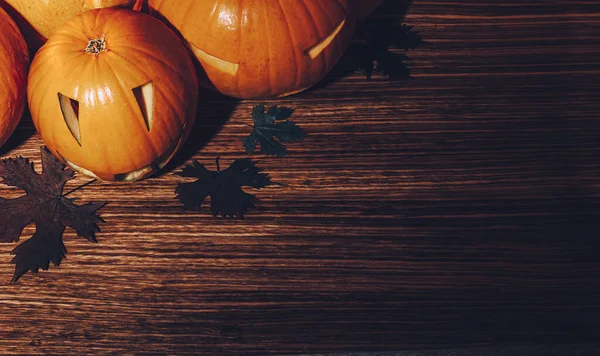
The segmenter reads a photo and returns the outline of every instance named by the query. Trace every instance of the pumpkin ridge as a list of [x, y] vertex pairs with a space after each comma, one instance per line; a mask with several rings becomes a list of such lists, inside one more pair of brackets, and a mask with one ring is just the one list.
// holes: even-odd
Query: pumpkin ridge
[[[109, 71], [119, 84], [118, 87], [124, 97], [129, 98], [129, 94], [127, 87], [121, 78], [118, 77], [109, 60], [106, 60], [102, 62], [109, 68], [108, 73]], [[142, 135], [145, 139], [146, 143], [150, 143], [150, 148], [152, 146], [153, 156], [159, 156], [156, 148], [150, 139], [146, 135]], [[137, 112], [137, 111], [130, 98], [129, 100], [126, 100], [132, 112]], [[137, 104], [137, 102], [134, 96], [134, 100]], [[142, 126], [146, 126], [143, 122]], [[115, 53], [118, 56], [113, 50], [111, 53]], [[140, 130], [144, 131], [141, 128]], [[145, 127], [143, 128], [145, 131]], [[133, 93], [130, 94], [133, 95]]]
[[[86, 41], [89, 39], [85, 36], [77, 31], [77, 27], [73, 22], [68, 22], [64, 24], [53, 33], [52, 40], [55, 41], [60, 38], [68, 38], [74, 41]], [[84, 24], [83, 19], [80, 20], [81, 26]], [[50, 41], [47, 39], [46, 44]], [[43, 47], [39, 50], [41, 50], [45, 47]]]
[[[73, 46], [73, 49], [74, 48], [72, 40], [67, 39], [63, 38], [56, 38], [51, 42], [46, 42], [45, 46], [37, 52], [39, 53], [50, 48], [53, 48], [54, 46], [58, 46], [58, 47], [67, 45], [69, 46]], [[73, 54], [81, 54], [82, 50], [75, 50], [74, 49]]]
[[[314, 17], [312, 12], [304, 0], [303, 0], [301, 1], [300, 1], [305, 9], [309, 15], [310, 20], [313, 26], [314, 31], [317, 33], [319, 38], [322, 38], [323, 34], [322, 36], [320, 29], [317, 25]], [[328, 67], [326, 59], [324, 57], [326, 56], [319, 56], [321, 57], [321, 61], [323, 65], [322, 67], [325, 69]]]
[[[282, 6], [281, 0], [277, 0], [280, 7], [285, 20], [287, 32], [292, 46], [295, 42], [292, 32], [292, 29], [288, 19], [288, 17], [283, 5]], [[300, 76], [299, 70], [300, 68], [300, 62], [298, 59], [296, 51], [292, 50], [295, 70], [292, 88], [293, 87], [295, 88], [298, 84], [298, 79]]]
[[[272, 57], [270, 39], [269, 21], [265, 21], [265, 29], [266, 37], [267, 55], [266, 72], [268, 92], [268, 95], [270, 95], [274, 92], [272, 84], [272, 67], [271, 63]], [[267, 1], [262, 1], [262, 8], [263, 16], [268, 17], [267, 12], [268, 12], [267, 7]]]
[[[110, 73], [115, 80], [116, 86], [119, 91], [119, 95], [124, 97], [128, 97], [125, 88], [126, 86], [122, 79], [117, 76], [116, 73], [109, 60], [100, 60], [94, 67], [94, 74], [99, 66], [105, 65], [109, 70], [102, 70], [102, 73]], [[127, 157], [131, 165], [136, 166], [136, 163], [133, 158], [136, 155], [131, 151], [131, 147], [127, 145], [129, 149], [128, 153], [122, 156]], [[107, 155], [106, 150], [101, 150], [103, 153], [103, 157], [104, 161], [103, 165], [111, 167], [111, 161]], [[136, 111], [132, 108], [129, 100], [127, 100], [132, 111], [132, 113]], [[91, 59], [87, 63], [92, 63], [97, 62]], [[114, 51], [110, 51], [111, 55], [116, 54]], [[81, 165], [73, 162], [71, 162], [79, 166]], [[88, 171], [93, 172], [96, 170], [89, 170]], [[145, 141], [147, 142], [147, 137]], [[81, 167], [79, 168], [86, 169]]]
[[[162, 89], [157, 84], [154, 89], [155, 91], [155, 99], [156, 97], [156, 93], [160, 93], [162, 97], [166, 98], [165, 99], [165, 102], [169, 105], [171, 113], [172, 112], [177, 113], [177, 105], [171, 101], [170, 96], [166, 95], [165, 94]], [[135, 65], [130, 59], [114, 51], [110, 52], [129, 62], [130, 64]], [[169, 88], [169, 90], [176, 90], [173, 88]], [[123, 88], [123, 84], [119, 87]], [[177, 122], [181, 125], [183, 124], [179, 122]], [[171, 134], [169, 136], [172, 138]]]
[[[102, 15], [104, 10], [96, 10], [94, 14], [93, 12], [94, 18], [94, 27], [93, 25], [92, 30], [93, 32], [97, 31], [98, 24], [98, 20], [99, 20], [101, 13]], [[104, 30], [103, 32], [103, 36], [105, 36]]]
[[[320, 12], [324, 13], [331, 27], [332, 25], [334, 29], [338, 26], [336, 25], [338, 24], [332, 23], [332, 22], [327, 11], [321, 6], [320, 0], [316, 0], [318, 1], [315, 1], [316, 5], [320, 10]], [[327, 68], [329, 68], [329, 58], [327, 58], [327, 56], [325, 52], [321, 52], [319, 56], [323, 57], [323, 58], [325, 65], [320, 76], [322, 79], [327, 73]], [[331, 33], [328, 33], [325, 37], [321, 37], [321, 35], [320, 34], [320, 39], [318, 43], [325, 40], [327, 37], [331, 35]], [[306, 53], [310, 56], [308, 52], [309, 48]]]
[[[330, 14], [328, 10], [322, 7], [322, 3], [320, 1], [316, 1], [316, 3], [321, 13], [325, 14], [325, 17], [328, 19], [329, 25], [333, 27], [334, 30], [337, 27], [338, 23], [337, 21], [331, 19]], [[326, 37], [324, 37], [320, 40], [322, 40], [331, 34], [330, 30]]]
[[[171, 63], [164, 61], [144, 48], [128, 46], [123, 44], [121, 44], [117, 50], [113, 49], [112, 48], [111, 53], [117, 54], [121, 58], [125, 59], [129, 62], [135, 67], [139, 66], [121, 53], [117, 53], [122, 49], [129, 49], [134, 50], [143, 54], [150, 58], [171, 71], [173, 73], [177, 75], [184, 82], [186, 82], [188, 78], [183, 75], [171, 65]], [[143, 73], [150, 77], [146, 72]]]
[[90, 33], [86, 32], [85, 35], [87, 39], [89, 39], [95, 37], [94, 33], [93, 35], [93, 30], [95, 29], [95, 25], [94, 27], [89, 26], [89, 25], [93, 25], [88, 22], [94, 20], [94, 24], [97, 19], [96, 15], [97, 11], [90, 11], [85, 13], [80, 17], [81, 21], [81, 25], [82, 24], [80, 28], [86, 29], [86, 30], [91, 28], [92, 33]]
[[[95, 83], [99, 82], [98, 80], [99, 68], [103, 63], [107, 65], [107, 61], [100, 61], [98, 57], [94, 58], [88, 58], [87, 61], [90, 68], [91, 74], [91, 78], [90, 82]], [[123, 158], [127, 159], [130, 165], [135, 165], [135, 155], [133, 154], [131, 145], [126, 145], [127, 151], [127, 155], [122, 155], [122, 159]], [[107, 152], [109, 150], [100, 150], [103, 152], [104, 156], [105, 165], [111, 167], [112, 160], [108, 157]], [[117, 86], [120, 91], [122, 96], [123, 90], [123, 86], [121, 80]], [[114, 73], [111, 68], [108, 72]], [[113, 137], [108, 139], [114, 139]], [[96, 91], [95, 87], [93, 90]], [[104, 73], [105, 71], [100, 72]]]
[[[237, 96], [241, 96], [241, 90], [240, 86], [241, 76], [236, 74], [235, 81], [236, 84], [235, 87], [237, 94]], [[243, 48], [242, 35], [243, 31], [239, 31], [238, 40], [239, 40], [237, 57], [239, 58], [240, 56], [241, 48]], [[244, 0], [240, 0], [239, 6], [239, 10], [242, 15], [244, 12]], [[242, 17], [244, 16], [240, 16], [240, 29], [242, 22]], [[216, 11], [216, 7], [215, 5], [215, 9]], [[241, 67], [242, 63], [240, 63]]]
[[180, 26], [184, 27], [186, 26], [190, 16], [190, 15], [194, 12], [189, 10], [195, 5], [195, 3], [194, 1], [190, 1], [190, 3], [186, 10], [185, 10], [183, 19], [182, 20], [182, 25]]

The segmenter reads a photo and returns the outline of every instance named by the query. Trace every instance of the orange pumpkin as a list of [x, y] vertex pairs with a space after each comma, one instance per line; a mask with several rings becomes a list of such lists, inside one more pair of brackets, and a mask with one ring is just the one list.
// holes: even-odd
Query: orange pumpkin
[[133, 4], [135, 0], [0, 0], [0, 6], [6, 9], [16, 20], [27, 41], [31, 48], [37, 48], [42, 45], [49, 36], [66, 21], [84, 11], [92, 9], [115, 6], [129, 6]]
[[24, 40], [15, 23], [4, 10], [0, 9], [0, 122], [0, 147], [5, 143], [16, 127], [23, 113], [25, 102], [27, 74], [27, 67], [29, 63], [27, 47]]
[[151, 10], [167, 20], [179, 30], [202, 65], [208, 77], [217, 90], [226, 95], [242, 98], [285, 96], [300, 92], [314, 85], [328, 73], [339, 60], [350, 42], [356, 22], [353, 0], [203, 0], [148, 0]]
[[194, 67], [186, 48], [176, 34], [155, 18], [129, 10], [110, 8], [85, 12], [72, 19], [54, 33], [36, 55], [31, 67], [28, 85], [28, 96], [33, 122], [50, 150], [75, 170], [107, 180], [134, 180], [142, 178], [163, 167], [180, 147], [191, 130], [196, 112], [198, 88]]

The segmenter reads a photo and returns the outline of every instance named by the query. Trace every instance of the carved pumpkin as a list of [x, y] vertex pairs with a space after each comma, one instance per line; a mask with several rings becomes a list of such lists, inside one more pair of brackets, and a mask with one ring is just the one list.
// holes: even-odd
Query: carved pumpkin
[[68, 20], [84, 11], [92, 9], [115, 6], [128, 6], [133, 4], [135, 0], [0, 0], [0, 6], [6, 9], [17, 22], [27, 41], [31, 48], [38, 48], [58, 28]]
[[0, 147], [4, 144], [16, 127], [23, 113], [25, 102], [27, 74], [27, 67], [29, 63], [27, 47], [16, 25], [4, 10], [0, 9], [0, 122]]
[[85, 12], [72, 19], [54, 33], [36, 55], [31, 67], [28, 85], [28, 98], [33, 121], [42, 138], [51, 151], [75, 170], [107, 180], [134, 180], [142, 178], [163, 167], [180, 147], [191, 130], [196, 112], [198, 88], [194, 67], [187, 50], [176, 34], [155, 18], [129, 10], [110, 8]]
[[284, 96], [300, 92], [314, 85], [328, 73], [339, 60], [350, 42], [356, 22], [352, 0], [209, 0], [200, 1], [190, 0], [148, 0], [151, 10], [167, 20], [179, 30], [202, 65], [208, 77], [217, 90], [226, 95], [242, 98]]

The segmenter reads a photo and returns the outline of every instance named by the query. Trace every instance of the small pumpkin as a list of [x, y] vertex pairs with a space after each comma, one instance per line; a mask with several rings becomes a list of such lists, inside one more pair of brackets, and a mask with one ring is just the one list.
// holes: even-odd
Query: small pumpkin
[[163, 167], [181, 146], [192, 128], [196, 113], [198, 86], [193, 63], [184, 45], [178, 36], [160, 21], [148, 15], [124, 9], [109, 8], [87, 11], [70, 20], [53, 34], [37, 54], [31, 66], [28, 84], [28, 98], [33, 121], [43, 140], [53, 153], [77, 171], [106, 180], [138, 180]]
[[84, 11], [92, 9], [115, 6], [131, 6], [136, 0], [0, 0], [0, 6], [4, 8], [13, 16], [26, 38], [27, 42], [31, 48], [39, 48], [52, 33], [64, 23], [68, 20]]
[[350, 42], [356, 23], [354, 0], [224, 0], [177, 0], [149, 0], [150, 9], [167, 20], [179, 30], [202, 65], [212, 84], [223, 94], [241, 98], [274, 97], [290, 95], [304, 90], [314, 85], [326, 75], [339, 60]]
[[0, 9], [0, 121], [0, 147], [4, 144], [15, 129], [24, 111], [26, 90], [27, 72], [29, 61], [27, 47], [24, 40], [15, 23], [4, 10]]

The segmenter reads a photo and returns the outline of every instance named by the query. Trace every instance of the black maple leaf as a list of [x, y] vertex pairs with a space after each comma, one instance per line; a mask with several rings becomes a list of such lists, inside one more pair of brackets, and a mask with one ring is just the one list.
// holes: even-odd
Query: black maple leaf
[[12, 252], [15, 256], [11, 262], [17, 265], [11, 282], [15, 282], [28, 271], [35, 273], [41, 268], [47, 270], [51, 261], [57, 268], [66, 254], [66, 249], [61, 238], [67, 226], [73, 228], [77, 234], [92, 242], [96, 242], [95, 233], [100, 231], [97, 223], [104, 221], [95, 213], [107, 203], [95, 203], [91, 202], [83, 205], [74, 204], [74, 200], [66, 197], [70, 192], [63, 194], [64, 184], [74, 178], [74, 172], [53, 156], [46, 148], [41, 148], [41, 156], [43, 172], [39, 174], [34, 170], [33, 163], [27, 159], [22, 157], [3, 159], [0, 163], [0, 176], [6, 185], [22, 188], [27, 194], [14, 199], [5, 199], [0, 197], [0, 242], [14, 242], [18, 241], [24, 228], [31, 223], [35, 223], [36, 230], [32, 237], [15, 248]]
[[241, 188], [245, 186], [259, 189], [274, 184], [268, 174], [261, 173], [262, 169], [258, 168], [251, 159], [236, 159], [229, 168], [221, 171], [218, 157], [216, 161], [217, 171], [211, 171], [194, 159], [191, 165], [186, 165], [181, 172], [177, 173], [178, 176], [197, 178], [194, 182], [178, 184], [176, 190], [177, 197], [186, 209], [199, 209], [206, 198], [210, 196], [212, 213], [215, 217], [220, 214], [224, 217], [244, 217], [244, 213], [250, 208], [254, 208], [258, 199], [253, 195], [246, 192]]
[[284, 143], [301, 140], [306, 137], [306, 133], [297, 125], [292, 120], [288, 120], [295, 110], [287, 107], [282, 107], [272, 106], [265, 114], [265, 106], [261, 104], [254, 107], [252, 114], [254, 124], [252, 133], [242, 141], [247, 153], [253, 153], [258, 143], [260, 143], [260, 152], [268, 155], [287, 156], [288, 154]]

